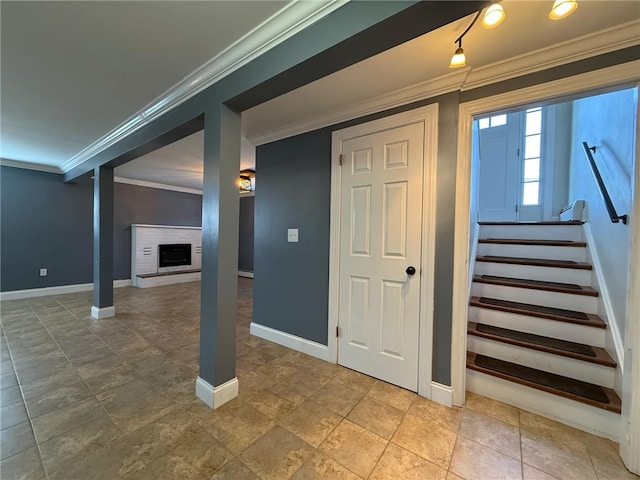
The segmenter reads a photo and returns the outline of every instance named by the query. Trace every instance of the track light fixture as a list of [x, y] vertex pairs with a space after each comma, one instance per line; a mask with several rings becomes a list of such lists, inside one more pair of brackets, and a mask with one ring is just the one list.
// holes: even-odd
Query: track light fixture
[[491, 29], [496, 27], [500, 25], [504, 20], [506, 15], [504, 9], [499, 3], [495, 3], [488, 7], [485, 13], [481, 22], [482, 27], [486, 29]]
[[466, 58], [462, 46], [462, 39], [468, 32], [476, 22], [480, 15], [482, 11], [478, 11], [476, 15], [472, 21], [469, 25], [460, 36], [453, 42], [458, 44], [458, 48], [456, 49], [454, 54], [451, 59], [450, 63], [449, 68], [457, 68], [466, 66]]
[[[502, 23], [506, 15], [503, 7], [498, 3], [494, 3], [488, 7], [481, 22], [484, 29], [491, 29], [497, 27]], [[466, 66], [466, 59], [462, 45], [462, 40], [478, 19], [483, 10], [479, 10], [476, 14], [473, 20], [460, 36], [453, 43], [458, 45], [450, 62], [449, 68], [457, 68]], [[552, 8], [549, 14], [549, 19], [556, 20], [565, 18], [577, 9], [577, 0], [555, 0]]]
[[549, 19], [556, 20], [564, 18], [568, 16], [576, 10], [578, 5], [576, 0], [555, 0], [552, 8], [549, 14]]

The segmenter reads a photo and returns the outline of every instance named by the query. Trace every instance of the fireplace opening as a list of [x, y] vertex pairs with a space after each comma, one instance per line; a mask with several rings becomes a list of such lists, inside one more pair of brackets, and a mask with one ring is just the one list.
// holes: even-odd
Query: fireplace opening
[[170, 244], [166, 245], [158, 245], [158, 249], [159, 267], [171, 267], [187, 265], [191, 265], [191, 244]]

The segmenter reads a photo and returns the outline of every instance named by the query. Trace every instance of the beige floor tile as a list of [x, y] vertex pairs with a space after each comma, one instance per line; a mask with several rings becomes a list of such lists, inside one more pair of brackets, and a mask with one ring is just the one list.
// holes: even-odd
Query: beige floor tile
[[526, 464], [523, 464], [523, 480], [559, 480], [558, 478], [548, 474]]
[[405, 412], [392, 406], [382, 403], [367, 395], [365, 395], [349, 414], [347, 418], [355, 423], [372, 432], [386, 439], [391, 439], [401, 421], [404, 416]]
[[258, 477], [247, 467], [238, 460], [236, 459], [232, 459], [223, 465], [221, 469], [212, 476], [210, 480], [258, 480]]
[[409, 391], [382, 381], [376, 379], [376, 381], [367, 394], [377, 400], [404, 411], [407, 411], [413, 401], [417, 396], [415, 393]]
[[25, 402], [29, 415], [32, 419], [66, 406], [75, 404], [93, 396], [92, 393], [84, 383], [80, 382], [56, 388], [51, 388], [36, 382], [27, 385], [23, 387], [23, 391]]
[[276, 395], [267, 390], [257, 393], [245, 402], [250, 405], [271, 419], [277, 422], [289, 414], [294, 410], [295, 406], [292, 402]]
[[457, 433], [462, 418], [463, 410], [457, 407], [447, 407], [425, 398], [421, 397], [416, 397], [410, 407], [408, 411], [412, 414], [419, 417]]
[[347, 368], [343, 368], [333, 379], [336, 382], [348, 386], [365, 394], [368, 392], [376, 381], [376, 379], [359, 372]]
[[458, 434], [506, 455], [520, 461], [521, 457], [520, 434], [518, 428], [514, 426], [472, 410], [465, 410], [461, 425]]
[[387, 445], [388, 441], [376, 435], [348, 420], [343, 420], [340, 424], [325, 440], [320, 446], [319, 450], [353, 472], [362, 477], [367, 478], [375, 466]]
[[522, 433], [526, 432], [535, 437], [539, 437], [548, 440], [554, 444], [560, 445], [568, 449], [586, 451], [586, 446], [583, 441], [584, 436], [582, 432], [576, 429], [536, 414], [521, 410], [520, 413], [520, 428]]
[[20, 388], [17, 384], [6, 388], [2, 388], [0, 391], [0, 406], [8, 406], [23, 400]]
[[107, 393], [134, 381], [142, 381], [143, 380], [136, 371], [129, 366], [122, 366], [101, 374], [97, 374], [83, 380], [95, 395], [101, 395]]
[[607, 439], [597, 437], [592, 435], [584, 434], [584, 442], [586, 446], [599, 480], [639, 480], [639, 477], [628, 471], [624, 465], [619, 455], [619, 445]]
[[455, 474], [450, 471], [448, 472], [447, 473], [446, 480], [466, 480], [462, 478]]
[[544, 472], [566, 480], [596, 480], [596, 474], [589, 456], [586, 451], [572, 448], [566, 442], [567, 437], [563, 435], [564, 443], [556, 440], [534, 435], [523, 430], [521, 434], [522, 456], [523, 462]]
[[17, 402], [10, 405], [0, 407], [0, 429], [4, 430], [5, 429], [22, 423], [28, 421], [27, 411], [23, 402]]
[[296, 406], [300, 405], [302, 403], [306, 400], [306, 397], [291, 389], [286, 385], [280, 383], [269, 387], [269, 391], [274, 394], [291, 402]]
[[249, 405], [241, 404], [235, 408], [222, 411], [215, 417], [215, 421], [210, 424], [203, 425], [206, 430], [217, 440], [234, 454], [238, 454], [274, 426], [274, 422], [265, 415]]
[[93, 398], [90, 398], [81, 402], [70, 405], [38, 417], [32, 420], [32, 424], [36, 439], [36, 441], [40, 444], [56, 436], [61, 435], [71, 430], [87, 423], [107, 420], [108, 418], [100, 404]]
[[450, 430], [411, 414], [407, 414], [402, 421], [395, 434], [392, 439], [393, 442], [437, 465], [442, 468], [447, 468], [449, 464], [453, 450], [456, 438], [456, 434]]
[[103, 418], [97, 421], [91, 422], [52, 438], [40, 445], [40, 450], [44, 464], [48, 472], [50, 473], [60, 470], [68, 465], [76, 462], [93, 452], [109, 445], [116, 439], [122, 436], [120, 432], [112, 421], [107, 418]]
[[41, 463], [37, 448], [35, 447], [29, 449], [8, 458], [0, 463], [0, 469], [3, 479], [38, 480], [46, 479], [45, 473]]
[[314, 447], [318, 447], [321, 443], [337, 426], [342, 421], [342, 417], [311, 400], [307, 400], [298, 407], [288, 416], [283, 419], [280, 423], [283, 427], [296, 435]]
[[361, 480], [361, 478], [332, 459], [321, 453], [316, 451], [291, 478], [293, 480]]
[[329, 381], [318, 391], [310, 398], [318, 403], [328, 408], [341, 416], [346, 416], [362, 398], [364, 394], [349, 387], [333, 381]]
[[280, 426], [275, 426], [256, 441], [240, 454], [239, 459], [263, 480], [286, 480], [310, 457], [314, 450], [310, 445]]
[[520, 462], [512, 458], [463, 437], [459, 436], [457, 440], [451, 461], [450, 470], [457, 475], [467, 480], [480, 480], [493, 479], [516, 480], [522, 478], [522, 468]]
[[24, 422], [13, 426], [0, 431], [0, 460], [3, 460], [35, 446], [36, 445], [30, 422], [26, 421]]
[[369, 478], [371, 480], [403, 479], [404, 480], [444, 480], [448, 471], [392, 443], [390, 443]]
[[175, 480], [209, 479], [222, 468], [225, 463], [232, 458], [232, 454], [205, 432], [201, 431], [179, 444], [176, 448], [163, 455], [141, 471], [136, 473], [135, 478], [154, 480], [158, 479]]

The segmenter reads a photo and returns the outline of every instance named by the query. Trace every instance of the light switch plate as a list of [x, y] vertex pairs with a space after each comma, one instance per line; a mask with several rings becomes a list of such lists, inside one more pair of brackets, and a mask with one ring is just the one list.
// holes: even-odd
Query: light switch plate
[[288, 229], [288, 242], [293, 243], [297, 243], [298, 241], [298, 229]]

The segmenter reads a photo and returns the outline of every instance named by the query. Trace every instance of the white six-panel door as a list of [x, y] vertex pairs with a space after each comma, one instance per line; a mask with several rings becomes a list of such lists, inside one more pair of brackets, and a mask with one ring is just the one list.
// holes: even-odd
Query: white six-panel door
[[[418, 380], [418, 359], [420, 300], [420, 284], [424, 140], [424, 122], [405, 126], [342, 141], [340, 237], [339, 294], [338, 322], [341, 332], [338, 341], [338, 363], [416, 392]], [[408, 267], [416, 268], [414, 276], [407, 273]]]

